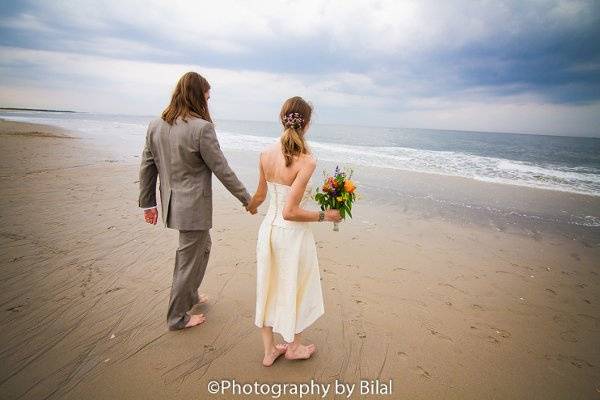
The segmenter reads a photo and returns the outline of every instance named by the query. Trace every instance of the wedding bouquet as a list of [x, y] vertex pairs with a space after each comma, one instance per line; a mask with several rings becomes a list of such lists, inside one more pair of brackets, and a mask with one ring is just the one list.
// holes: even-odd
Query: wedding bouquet
[[[351, 180], [353, 171], [341, 171], [337, 165], [333, 176], [328, 176], [324, 173], [325, 179], [323, 185], [317, 189], [314, 198], [320, 206], [321, 210], [331, 209], [335, 209], [339, 210], [341, 216], [344, 220], [347, 214], [352, 219], [352, 206], [357, 196], [355, 183]], [[338, 223], [334, 222], [333, 231], [339, 231]]]

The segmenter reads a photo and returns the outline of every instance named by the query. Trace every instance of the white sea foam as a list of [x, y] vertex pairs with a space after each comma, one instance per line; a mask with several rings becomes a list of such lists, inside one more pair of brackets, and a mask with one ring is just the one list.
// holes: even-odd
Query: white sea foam
[[[402, 147], [380, 147], [349, 145], [310, 141], [309, 143], [317, 158], [342, 164], [350, 164], [401, 170], [423, 172], [462, 177], [485, 181], [600, 196], [600, 171], [590, 168], [577, 167], [573, 168], [557, 165], [536, 165], [529, 163], [499, 158], [479, 156], [460, 152], [427, 150]], [[141, 150], [147, 125], [143, 123], [114, 121], [109, 118], [98, 120], [91, 116], [88, 120], [83, 114], [75, 118], [69, 115], [49, 118], [45, 113], [22, 116], [2, 116], [8, 119], [57, 125], [81, 133], [85, 136], [101, 139], [115, 149], [127, 155], [136, 154]], [[243, 134], [219, 129], [218, 134], [221, 146], [225, 150], [260, 151], [266, 146], [275, 142], [276, 138]], [[583, 221], [594, 226], [598, 221]]]
[[[569, 168], [554, 165], [538, 166], [519, 161], [490, 157], [486, 157], [456, 152], [427, 150], [399, 147], [386, 147], [356, 146], [317, 142], [308, 142], [317, 157], [322, 160], [359, 165], [464, 177], [483, 181], [531, 187], [600, 196], [600, 175], [585, 168]], [[276, 138], [246, 135], [229, 132], [220, 132], [220, 141], [225, 149], [260, 151], [267, 145], [275, 142]]]

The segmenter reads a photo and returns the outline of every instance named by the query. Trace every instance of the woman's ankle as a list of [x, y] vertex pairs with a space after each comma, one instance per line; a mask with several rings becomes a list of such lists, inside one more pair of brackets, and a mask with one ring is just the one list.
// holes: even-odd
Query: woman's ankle
[[265, 351], [265, 356], [270, 355], [272, 355], [277, 350], [274, 344], [269, 347], [264, 349]]
[[294, 351], [300, 347], [301, 345], [301, 343], [299, 342], [290, 342], [292, 343], [288, 343], [287, 346], [289, 350]]

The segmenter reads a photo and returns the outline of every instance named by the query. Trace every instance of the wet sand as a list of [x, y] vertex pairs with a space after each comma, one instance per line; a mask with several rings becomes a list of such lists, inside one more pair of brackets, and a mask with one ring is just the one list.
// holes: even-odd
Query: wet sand
[[207, 383], [212, 380], [234, 379], [240, 382], [307, 382], [334, 383], [336, 379], [358, 385], [361, 379], [393, 380], [393, 395], [373, 398], [450, 399], [514, 398], [588, 399], [600, 396], [600, 250], [597, 242], [583, 242], [560, 235], [531, 236], [438, 218], [371, 202], [367, 208], [357, 204], [355, 220], [341, 225], [339, 233], [332, 233], [330, 224], [315, 224], [326, 312], [304, 335], [319, 350], [312, 360], [301, 362], [278, 360], [272, 368], [261, 367], [262, 347], [258, 329], [253, 326], [255, 282], [255, 237], [266, 205], [254, 216], [246, 215], [237, 201], [215, 183], [213, 250], [202, 288], [211, 298], [210, 304], [199, 309], [207, 315], [207, 322], [200, 327], [178, 332], [167, 331], [165, 319], [178, 233], [145, 224], [137, 207], [138, 165], [116, 161], [96, 150], [92, 142], [65, 137], [78, 135], [39, 125], [0, 122], [0, 297], [2, 322], [0, 330], [0, 391], [5, 399], [97, 399], [232, 398], [231, 394], [208, 396]]

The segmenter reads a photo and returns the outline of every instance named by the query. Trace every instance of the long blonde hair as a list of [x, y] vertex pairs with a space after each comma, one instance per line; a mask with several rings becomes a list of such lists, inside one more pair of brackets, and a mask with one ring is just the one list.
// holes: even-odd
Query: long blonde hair
[[304, 154], [308, 154], [309, 150], [304, 139], [304, 134], [310, 122], [312, 111], [312, 106], [301, 97], [296, 96], [286, 100], [282, 106], [280, 114], [280, 120], [284, 128], [281, 138], [282, 151], [285, 159], [285, 164], [287, 168], [292, 164], [294, 157]]
[[206, 79], [196, 72], [186, 72], [179, 80], [172, 95], [170, 103], [163, 112], [161, 118], [171, 125], [180, 116], [186, 122], [188, 117], [198, 117], [210, 122], [212, 122], [208, 108], [208, 105], [204, 94], [210, 90], [210, 85]]

